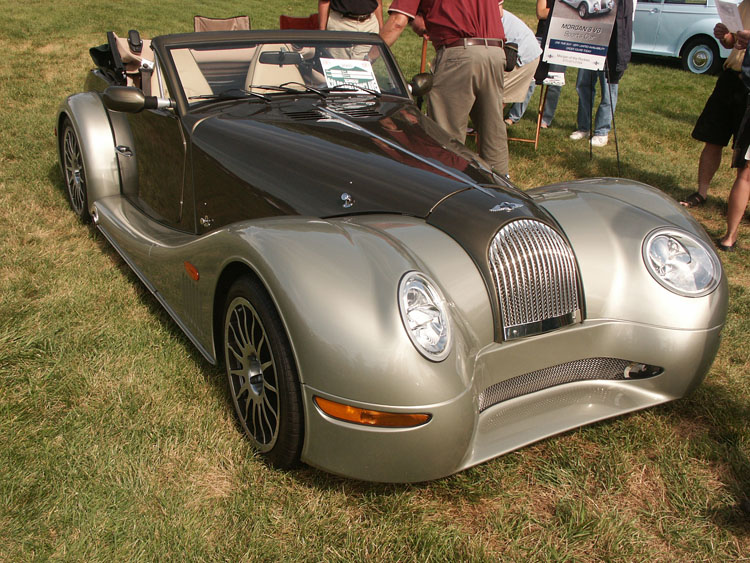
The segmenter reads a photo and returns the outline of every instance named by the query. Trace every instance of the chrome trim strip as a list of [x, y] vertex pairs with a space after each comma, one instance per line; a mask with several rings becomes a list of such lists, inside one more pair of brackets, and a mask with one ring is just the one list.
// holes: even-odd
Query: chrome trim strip
[[[495, 196], [494, 194], [481, 185], [467, 177], [459, 175], [454, 169], [443, 166], [422, 156], [407, 149], [401, 145], [389, 139], [372, 132], [362, 127], [355, 122], [349, 120], [346, 115], [334, 111], [327, 107], [320, 107], [319, 109], [322, 113], [327, 114], [334, 119], [341, 121], [346, 125], [387, 144], [389, 146], [421, 162], [438, 170], [462, 183], [477, 189], [488, 195]], [[475, 160], [473, 163], [482, 168], [486, 168]], [[494, 172], [491, 169], [486, 171], [494, 176]]]
[[528, 323], [520, 325], [509, 326], [503, 327], [503, 336], [506, 341], [531, 335], [540, 334], [551, 331], [576, 323], [581, 314], [579, 308], [578, 310], [556, 317]]

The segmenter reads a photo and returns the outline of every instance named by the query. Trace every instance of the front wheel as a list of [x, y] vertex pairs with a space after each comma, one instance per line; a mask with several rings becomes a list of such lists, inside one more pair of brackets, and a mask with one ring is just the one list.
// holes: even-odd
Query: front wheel
[[71, 207], [75, 213], [83, 222], [87, 222], [89, 218], [87, 191], [87, 183], [82, 151], [80, 143], [73, 125], [70, 120], [66, 118], [62, 128], [61, 153], [63, 168], [68, 196]]
[[578, 13], [580, 17], [580, 18], [584, 19], [589, 15], [588, 10], [588, 8], [585, 2], [582, 2], [578, 7]]
[[714, 73], [719, 70], [721, 63], [718, 48], [715, 43], [709, 38], [697, 37], [688, 42], [684, 48], [681, 57], [683, 69], [697, 74]]
[[224, 354], [229, 391], [241, 426], [255, 448], [276, 467], [287, 468], [294, 466], [299, 460], [303, 439], [303, 413], [300, 389], [296, 366], [288, 339], [274, 305], [262, 285], [251, 276], [243, 276], [234, 282], [227, 295], [224, 313]]

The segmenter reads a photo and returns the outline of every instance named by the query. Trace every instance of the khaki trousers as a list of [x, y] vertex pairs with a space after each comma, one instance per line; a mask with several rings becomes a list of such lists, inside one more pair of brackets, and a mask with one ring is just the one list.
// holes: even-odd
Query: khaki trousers
[[502, 48], [478, 45], [443, 48], [438, 50], [434, 63], [434, 85], [428, 96], [428, 114], [452, 136], [461, 142], [465, 142], [469, 116], [479, 134], [479, 153], [498, 174], [509, 174], [507, 136], [502, 110], [503, 98], [503, 70], [506, 57]]
[[[333, 31], [350, 31], [379, 33], [379, 23], [374, 13], [369, 16], [371, 17], [363, 22], [360, 22], [347, 18], [334, 10], [330, 10], [326, 29]], [[370, 53], [370, 46], [364, 45], [362, 46], [347, 48], [333, 48], [329, 50], [330, 54], [335, 58], [346, 59], [355, 59], [362, 60]]]

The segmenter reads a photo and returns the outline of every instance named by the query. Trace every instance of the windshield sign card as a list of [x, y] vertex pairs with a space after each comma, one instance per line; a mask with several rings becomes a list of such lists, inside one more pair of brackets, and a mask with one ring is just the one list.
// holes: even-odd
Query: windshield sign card
[[364, 89], [358, 91], [365, 94], [367, 90], [380, 92], [370, 61], [360, 60], [320, 58], [320, 60], [328, 87], [333, 87], [345, 85], [353, 85], [352, 91], [356, 92], [358, 87]]

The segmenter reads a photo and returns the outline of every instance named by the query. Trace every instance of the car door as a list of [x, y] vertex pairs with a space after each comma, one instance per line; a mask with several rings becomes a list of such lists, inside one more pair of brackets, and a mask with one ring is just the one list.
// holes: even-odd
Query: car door
[[633, 36], [634, 34], [632, 49], [635, 52], [642, 52], [649, 53], [653, 51], [656, 38], [659, 31], [660, 19], [663, 8], [663, 0], [639, 0], [637, 4], [636, 9], [633, 26]]
[[[133, 146], [124, 148], [130, 150], [131, 154], [123, 154], [123, 149], [118, 149], [120, 159], [133, 159], [137, 169], [134, 173], [137, 180], [131, 184], [125, 195], [140, 209], [152, 219], [168, 226], [189, 232], [195, 232], [195, 221], [192, 209], [192, 200], [190, 176], [188, 172], [188, 161], [186, 135], [180, 117], [173, 108], [146, 110], [128, 115]], [[158, 85], [159, 91], [153, 94], [170, 97], [166, 85], [159, 79]], [[162, 72], [155, 72], [156, 76], [161, 77]]]
[[679, 56], [685, 31], [691, 28], [695, 23], [703, 18], [716, 17], [716, 7], [707, 5], [707, 0], [665, 0], [663, 5], [659, 28], [654, 45], [654, 52], [674, 56]]

